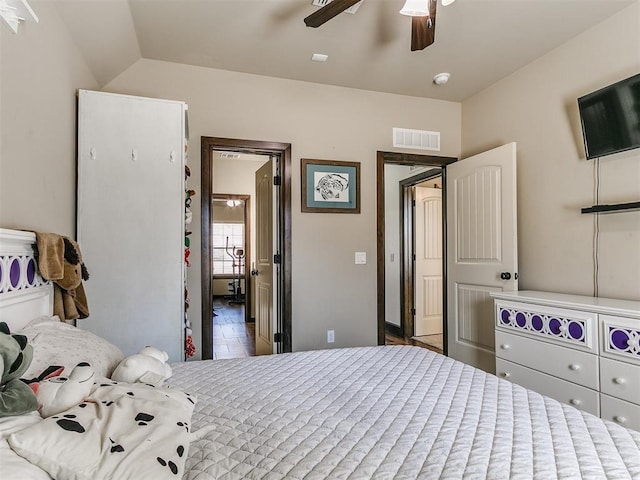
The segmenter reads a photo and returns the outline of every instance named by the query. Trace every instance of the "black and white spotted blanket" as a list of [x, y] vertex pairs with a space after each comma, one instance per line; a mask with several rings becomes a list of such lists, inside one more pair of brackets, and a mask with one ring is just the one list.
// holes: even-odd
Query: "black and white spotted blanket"
[[8, 443], [14, 451], [58, 480], [129, 479], [170, 479], [182, 477], [190, 439], [190, 422], [196, 398], [176, 388], [163, 387], [158, 388], [149, 385], [107, 382], [95, 385], [91, 395], [82, 403], [60, 414], [52, 416], [9, 436]]

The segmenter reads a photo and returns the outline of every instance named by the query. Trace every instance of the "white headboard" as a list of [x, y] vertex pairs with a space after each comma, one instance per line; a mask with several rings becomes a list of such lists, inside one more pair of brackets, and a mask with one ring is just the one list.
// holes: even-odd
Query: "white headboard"
[[53, 287], [51, 282], [44, 280], [38, 272], [32, 246], [37, 241], [33, 232], [4, 229], [0, 229], [0, 320], [7, 323], [12, 332], [19, 330], [31, 320], [41, 315], [51, 315], [53, 310]]

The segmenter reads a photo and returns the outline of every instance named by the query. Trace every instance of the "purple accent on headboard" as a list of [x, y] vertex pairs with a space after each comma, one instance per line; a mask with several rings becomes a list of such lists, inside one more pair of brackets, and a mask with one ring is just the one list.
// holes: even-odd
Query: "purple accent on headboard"
[[35, 280], [36, 274], [36, 264], [34, 259], [29, 259], [27, 266], [27, 281], [29, 285], [33, 285]]
[[9, 275], [11, 287], [17, 288], [20, 282], [21, 271], [19, 259], [18, 258], [14, 258], [10, 266], [10, 271]]

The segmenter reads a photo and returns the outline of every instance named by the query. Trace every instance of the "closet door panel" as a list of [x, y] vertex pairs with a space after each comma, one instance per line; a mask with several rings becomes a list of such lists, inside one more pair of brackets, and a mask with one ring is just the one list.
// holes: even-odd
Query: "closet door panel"
[[95, 92], [81, 91], [79, 100], [78, 163], [78, 240], [92, 278], [85, 283], [91, 316], [79, 325], [107, 339], [121, 348], [126, 355], [134, 353], [146, 345], [152, 345], [168, 352], [172, 361], [182, 360], [184, 291], [183, 276], [184, 212], [184, 103]]

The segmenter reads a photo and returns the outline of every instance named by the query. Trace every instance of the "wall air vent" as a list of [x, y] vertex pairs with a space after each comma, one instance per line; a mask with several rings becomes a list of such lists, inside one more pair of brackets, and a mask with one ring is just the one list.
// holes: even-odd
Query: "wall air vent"
[[429, 131], [397, 128], [393, 128], [393, 147], [436, 151], [440, 151], [440, 132]]
[[220, 152], [219, 156], [220, 156], [221, 159], [239, 159], [241, 155], [240, 153], [232, 152]]
[[[318, 7], [323, 7], [330, 3], [331, 3], [332, 0], [312, 0], [312, 5]], [[358, 9], [362, 3], [362, 1], [360, 1], [344, 11], [345, 13], [354, 14], [355, 14]]]

